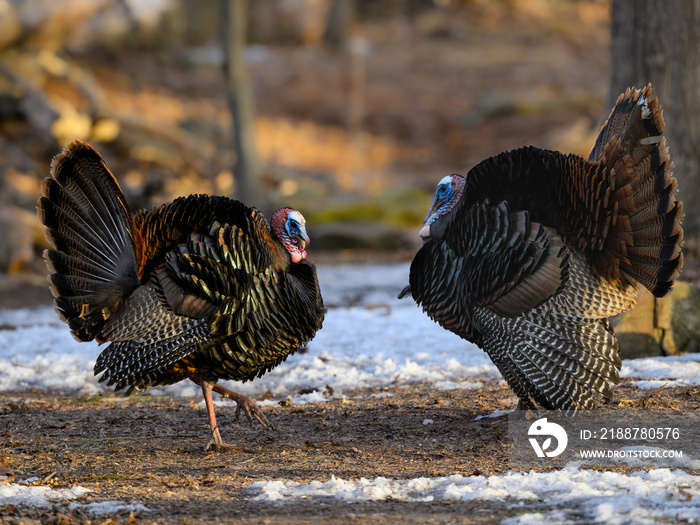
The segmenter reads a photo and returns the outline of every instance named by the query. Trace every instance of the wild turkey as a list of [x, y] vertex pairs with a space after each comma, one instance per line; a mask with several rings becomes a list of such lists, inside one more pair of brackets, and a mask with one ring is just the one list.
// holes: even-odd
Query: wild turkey
[[676, 200], [676, 184], [663, 135], [662, 111], [649, 85], [641, 90], [628, 89], [617, 101], [588, 159], [527, 146], [482, 161], [465, 176], [451, 175], [442, 178], [419, 235], [425, 240], [410, 267], [409, 285], [400, 296], [410, 293], [432, 320], [485, 350], [519, 399], [519, 409], [534, 409], [537, 403], [547, 409], [575, 410], [593, 408], [598, 394], [609, 401], [620, 367], [619, 346], [607, 317], [634, 307], [639, 282], [659, 298], [669, 294], [682, 266], [682, 203]]
[[195, 195], [181, 198], [150, 211], [139, 211], [132, 218], [121, 189], [99, 154], [89, 145], [77, 140], [55, 158], [38, 203], [38, 212], [52, 247], [44, 253], [57, 311], [79, 341], [112, 342], [96, 359], [95, 374], [102, 374], [100, 381], [132, 395], [153, 386], [173, 384], [187, 378], [201, 386], [213, 435], [211, 443], [215, 448], [227, 447], [217, 427], [212, 398], [212, 390], [233, 399], [249, 419], [254, 415], [264, 426], [269, 424], [262, 411], [252, 400], [215, 384], [220, 379], [251, 380], [272, 369], [312, 338], [321, 327], [325, 312], [314, 265], [306, 260], [307, 237], [304, 218], [299, 212], [286, 207], [274, 213], [269, 226], [260, 212], [237, 201], [222, 197]]

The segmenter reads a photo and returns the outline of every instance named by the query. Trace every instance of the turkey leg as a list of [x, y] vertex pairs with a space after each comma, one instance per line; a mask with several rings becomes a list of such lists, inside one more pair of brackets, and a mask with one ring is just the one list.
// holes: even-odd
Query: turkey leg
[[206, 407], [210, 426], [212, 430], [212, 438], [204, 449], [207, 450], [211, 448], [215, 450], [224, 449], [235, 450], [241, 448], [224, 443], [221, 437], [216, 420], [212, 396], [213, 385], [203, 380], [200, 384], [202, 391]]
[[212, 430], [212, 439], [207, 446], [207, 449], [211, 446], [216, 449], [221, 448], [227, 448], [232, 449], [237, 447], [226, 444], [222, 440], [216, 419], [212, 395], [212, 391], [216, 392], [223, 396], [234, 400], [237, 404], [236, 416], [239, 417], [242, 410], [250, 422], [254, 416], [265, 427], [275, 428], [269, 422], [260, 408], [254, 401], [247, 397], [225, 388], [215, 383], [211, 383], [203, 380], [200, 376], [192, 375], [188, 378], [201, 387], [207, 411], [210, 426]]

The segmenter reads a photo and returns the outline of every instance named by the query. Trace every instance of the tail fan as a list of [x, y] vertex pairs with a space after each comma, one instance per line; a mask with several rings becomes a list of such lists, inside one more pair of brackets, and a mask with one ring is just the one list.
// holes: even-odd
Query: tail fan
[[[660, 105], [652, 92], [651, 84], [643, 89], [639, 90], [629, 89], [621, 95], [601, 131], [589, 159], [601, 164], [610, 175], [613, 198], [617, 204], [617, 220], [611, 226], [607, 242], [612, 251], [620, 254], [619, 270], [647, 288], [658, 298], [669, 294], [683, 264], [682, 246], [683, 234], [681, 223], [683, 215], [682, 203], [676, 200], [677, 186], [663, 133], [665, 126]], [[606, 261], [597, 261], [603, 266]]]
[[101, 332], [106, 320], [122, 305], [124, 300], [139, 284], [134, 242], [133, 223], [121, 189], [99, 154], [88, 144], [76, 140], [52, 161], [51, 176], [44, 181], [37, 209], [40, 220], [46, 227], [46, 235], [53, 248], [44, 252], [45, 261], [51, 273], [49, 279], [57, 310], [62, 319], [68, 323], [74, 336], [79, 340], [86, 341], [96, 338], [102, 342]]

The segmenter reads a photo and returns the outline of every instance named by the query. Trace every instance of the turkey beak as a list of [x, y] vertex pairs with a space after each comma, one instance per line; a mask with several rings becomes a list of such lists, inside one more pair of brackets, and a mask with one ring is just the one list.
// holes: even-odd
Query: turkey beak
[[310, 239], [308, 235], [307, 235], [305, 231], [302, 231], [302, 235], [299, 235], [295, 236], [298, 245], [301, 250], [305, 250], [306, 248], [310, 243]]
[[445, 200], [436, 196], [433, 201], [427, 213], [425, 218], [424, 223], [427, 222], [430, 217], [436, 212], [445, 204]]
[[436, 196], [433, 201], [426, 215], [423, 228], [419, 232], [419, 236], [425, 241], [429, 239], [431, 234], [429, 220], [431, 216], [435, 213], [445, 204], [445, 200]]

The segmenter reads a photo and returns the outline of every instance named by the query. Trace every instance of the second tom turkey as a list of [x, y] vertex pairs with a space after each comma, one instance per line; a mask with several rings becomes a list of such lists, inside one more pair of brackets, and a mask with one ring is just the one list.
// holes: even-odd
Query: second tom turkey
[[635, 306], [638, 282], [659, 298], [669, 294], [682, 266], [682, 204], [676, 198], [677, 187], [663, 134], [664, 123], [660, 106], [649, 85], [641, 90], [629, 89], [619, 97], [588, 158], [529, 147], [506, 152], [481, 162], [465, 176], [451, 175], [442, 178], [420, 233], [424, 243], [411, 264], [409, 285], [401, 295], [411, 294], [424, 311], [439, 324], [485, 350], [519, 399], [519, 407], [575, 410], [595, 408], [597, 396], [609, 401], [620, 368], [619, 347], [608, 318]]
[[140, 211], [132, 217], [118, 183], [96, 151], [87, 144], [75, 140], [52, 164], [51, 177], [45, 180], [37, 209], [53, 248], [45, 252], [56, 309], [78, 341], [112, 342], [98, 357], [94, 370], [107, 384], [134, 394], [156, 385], [168, 385], [188, 378], [201, 386], [213, 435], [211, 444], [217, 448], [229, 446], [223, 442], [215, 419], [212, 390], [235, 400], [240, 410], [268, 425], [264, 414], [252, 400], [217, 384], [218, 379], [253, 380], [279, 364], [313, 337], [321, 327], [325, 312], [314, 265], [306, 261], [306, 247], [309, 241], [301, 213], [286, 207], [276, 212], [268, 223], [260, 212], [232, 199], [202, 195], [184, 197], [149, 211]]

